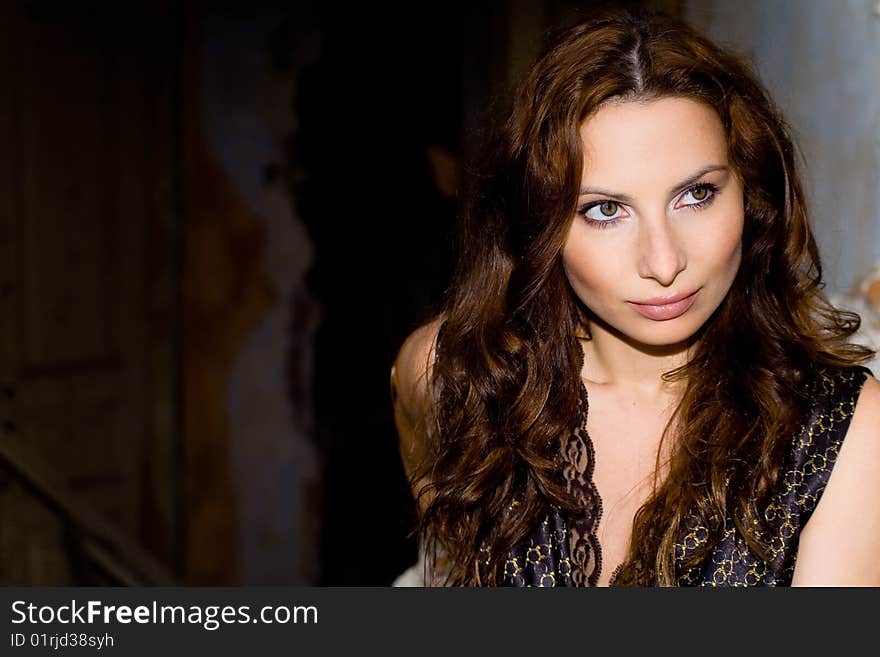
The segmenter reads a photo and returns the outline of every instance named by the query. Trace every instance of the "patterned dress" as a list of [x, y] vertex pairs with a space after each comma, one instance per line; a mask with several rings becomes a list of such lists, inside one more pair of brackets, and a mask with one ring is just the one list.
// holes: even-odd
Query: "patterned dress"
[[[696, 566], [679, 575], [678, 584], [684, 586], [788, 586], [792, 581], [800, 532], [816, 507], [825, 488], [851, 420], [859, 393], [869, 371], [863, 367], [849, 368], [819, 368], [812, 384], [810, 414], [798, 434], [793, 437], [784, 476], [764, 513], [770, 532], [765, 539], [772, 568], [751, 550], [737, 530], [730, 516], [726, 519], [722, 538], [708, 557]], [[595, 534], [601, 512], [601, 501], [592, 482], [593, 447], [585, 428], [586, 402], [584, 398], [581, 411], [583, 420], [564, 445], [565, 478], [575, 484], [571, 490], [581, 490], [583, 514], [579, 519], [570, 521], [554, 506], [532, 535], [508, 554], [500, 584], [504, 586], [594, 586], [601, 570], [601, 549]], [[681, 564], [708, 539], [708, 530], [698, 523], [692, 523], [675, 547], [675, 562]]]

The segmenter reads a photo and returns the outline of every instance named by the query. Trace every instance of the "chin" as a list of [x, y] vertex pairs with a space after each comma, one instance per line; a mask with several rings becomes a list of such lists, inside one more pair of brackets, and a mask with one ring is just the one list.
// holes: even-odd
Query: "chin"
[[696, 322], [691, 318], [679, 318], [662, 322], [646, 319], [643, 324], [628, 331], [621, 331], [631, 339], [648, 347], [673, 347], [686, 343], [697, 334], [703, 322]]

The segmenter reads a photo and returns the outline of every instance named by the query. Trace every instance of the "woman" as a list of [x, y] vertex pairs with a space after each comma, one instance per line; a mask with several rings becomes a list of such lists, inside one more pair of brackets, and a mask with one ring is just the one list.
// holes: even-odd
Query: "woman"
[[392, 396], [403, 458], [420, 508], [421, 535], [435, 582], [456, 585], [880, 585], [880, 420], [880, 385], [861, 364], [872, 356], [869, 349], [848, 343], [859, 317], [834, 310], [823, 298], [819, 256], [808, 223], [791, 140], [768, 95], [743, 63], [675, 20], [645, 14], [611, 13], [566, 30], [539, 58], [519, 90], [474, 179], [461, 220], [459, 269], [442, 314], [407, 338], [392, 369]]

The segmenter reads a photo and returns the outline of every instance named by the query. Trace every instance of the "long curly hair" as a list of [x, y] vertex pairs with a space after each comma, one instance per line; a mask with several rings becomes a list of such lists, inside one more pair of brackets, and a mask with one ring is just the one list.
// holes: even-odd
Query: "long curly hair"
[[444, 554], [447, 585], [496, 585], [506, 554], [533, 531], [552, 505], [576, 515], [579, 503], [560, 477], [560, 442], [578, 421], [583, 353], [579, 340], [587, 336], [586, 310], [572, 291], [561, 266], [561, 250], [574, 215], [582, 164], [580, 125], [609, 99], [647, 100], [673, 96], [694, 99], [715, 109], [727, 134], [729, 162], [743, 183], [745, 219], [742, 262], [731, 290], [706, 324], [687, 364], [663, 376], [683, 383], [684, 393], [663, 435], [673, 441], [667, 476], [655, 478], [652, 494], [636, 514], [628, 557], [615, 578], [619, 585], [675, 585], [678, 576], [672, 548], [691, 514], [697, 513], [711, 537], [679, 570], [699, 562], [716, 544], [728, 513], [751, 548], [763, 557], [761, 503], [770, 497], [780, 477], [784, 453], [809, 408], [802, 390], [814, 364], [849, 367], [868, 360], [872, 352], [847, 340], [859, 327], [859, 316], [835, 310], [824, 298], [820, 258], [809, 224], [790, 131], [749, 65], [675, 19], [652, 13], [608, 12], [559, 33], [537, 60], [515, 94], [507, 117], [499, 122], [474, 169], [460, 218], [458, 267], [443, 312], [444, 320], [430, 379], [429, 454], [413, 480], [429, 481], [419, 530], [429, 555]]

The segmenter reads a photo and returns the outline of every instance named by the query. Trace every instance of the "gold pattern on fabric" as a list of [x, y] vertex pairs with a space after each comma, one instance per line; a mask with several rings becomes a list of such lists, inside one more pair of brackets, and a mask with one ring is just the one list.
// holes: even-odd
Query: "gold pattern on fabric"
[[[726, 586], [733, 587], [790, 585], [794, 569], [800, 532], [821, 498], [853, 415], [859, 392], [869, 370], [863, 367], [845, 368], [817, 367], [810, 391], [813, 400], [809, 416], [792, 440], [784, 472], [777, 490], [763, 512], [768, 530], [758, 538], [767, 546], [767, 562], [753, 552], [736, 528], [731, 515], [726, 518], [721, 538], [708, 557], [686, 572], [682, 572], [686, 559], [709, 540], [709, 530], [697, 522], [691, 523], [674, 547], [674, 558], [680, 573], [678, 583], [682, 586]], [[586, 430], [588, 402], [585, 387], [582, 395], [579, 425], [561, 445], [562, 474], [570, 492], [580, 501], [583, 512], [578, 518], [569, 519], [551, 505], [548, 515], [528, 540], [509, 553], [501, 578], [502, 586], [595, 586], [601, 569], [601, 549], [595, 534], [602, 509], [601, 500], [592, 479], [594, 460], [592, 444]]]
[[[771, 529], [770, 536], [760, 536], [767, 547], [767, 563], [754, 553], [735, 529], [731, 518], [727, 518], [723, 535], [712, 554], [704, 563], [689, 570], [679, 577], [679, 584], [685, 586], [728, 586], [733, 587], [790, 585], [793, 575], [800, 532], [817, 505], [827, 483], [855, 409], [856, 402], [867, 371], [863, 368], [841, 369], [820, 368], [812, 391], [814, 402], [810, 417], [793, 441], [787, 469], [774, 496], [764, 511], [764, 518]], [[681, 563], [708, 539], [706, 527], [696, 526], [675, 547], [676, 563]]]

